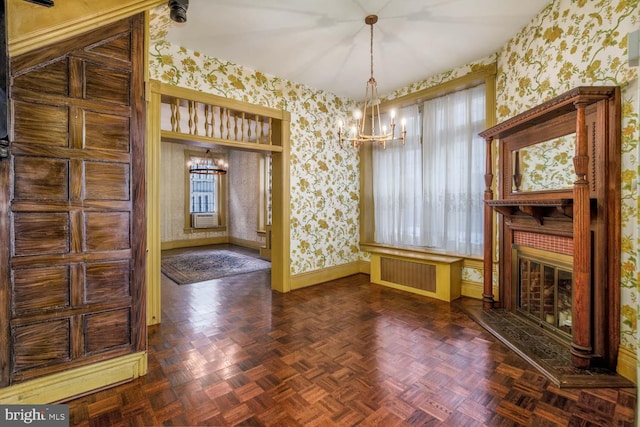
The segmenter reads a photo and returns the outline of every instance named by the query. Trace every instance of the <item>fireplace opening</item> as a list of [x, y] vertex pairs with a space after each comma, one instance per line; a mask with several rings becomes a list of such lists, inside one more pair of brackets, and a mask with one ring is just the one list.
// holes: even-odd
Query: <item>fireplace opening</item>
[[516, 312], [534, 324], [550, 332], [568, 343], [572, 340], [572, 312], [573, 260], [572, 256], [524, 246], [513, 245], [512, 249], [513, 253], [512, 260], [514, 264], [512, 270], [516, 299], [514, 308]]

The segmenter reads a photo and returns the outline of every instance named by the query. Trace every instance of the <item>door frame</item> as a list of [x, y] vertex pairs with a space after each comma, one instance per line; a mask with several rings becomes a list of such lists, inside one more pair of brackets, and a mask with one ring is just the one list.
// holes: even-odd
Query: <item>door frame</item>
[[[160, 164], [161, 142], [164, 139], [191, 141], [196, 137], [162, 130], [161, 108], [163, 95], [172, 96], [186, 100], [206, 103], [252, 114], [273, 118], [273, 145], [253, 144], [229, 141], [213, 141], [209, 143], [223, 145], [227, 148], [266, 153], [270, 153], [272, 160], [272, 215], [271, 286], [273, 290], [284, 293], [291, 291], [290, 263], [290, 112], [265, 107], [166, 84], [156, 80], [150, 80], [148, 85], [146, 166], [147, 200], [147, 325], [161, 323], [161, 270], [160, 211]], [[202, 144], [203, 136], [198, 136], [198, 141]]]

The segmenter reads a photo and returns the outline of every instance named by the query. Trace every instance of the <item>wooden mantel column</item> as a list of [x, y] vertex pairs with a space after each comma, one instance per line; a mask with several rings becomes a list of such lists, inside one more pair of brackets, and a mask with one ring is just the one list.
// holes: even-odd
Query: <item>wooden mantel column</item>
[[492, 145], [493, 137], [485, 137], [486, 145], [486, 168], [485, 172], [484, 211], [484, 266], [483, 299], [483, 305], [484, 309], [490, 309], [494, 306], [493, 283], [493, 208], [486, 202], [494, 199], [492, 188], [493, 178]]
[[585, 109], [588, 103], [579, 99], [575, 104], [577, 111], [575, 156], [573, 160], [577, 180], [574, 182], [573, 191], [574, 218], [573, 225], [574, 253], [573, 268], [572, 325], [572, 336], [571, 351], [572, 361], [577, 368], [589, 368], [592, 354], [592, 330], [591, 301], [592, 297], [591, 284], [591, 242], [590, 219], [590, 192], [588, 178], [588, 167], [589, 163], [587, 127], [585, 117]]

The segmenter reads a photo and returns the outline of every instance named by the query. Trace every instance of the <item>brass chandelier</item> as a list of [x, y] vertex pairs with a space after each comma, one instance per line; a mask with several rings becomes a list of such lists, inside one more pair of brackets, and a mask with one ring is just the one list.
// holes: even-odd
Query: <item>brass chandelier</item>
[[199, 158], [193, 161], [190, 161], [188, 165], [190, 174], [201, 175], [223, 175], [227, 173], [228, 165], [221, 159], [217, 160], [213, 158], [213, 155], [209, 149], [207, 149], [204, 158]]
[[371, 74], [366, 86], [365, 98], [364, 98], [362, 111], [356, 109], [353, 113], [354, 123], [347, 129], [344, 128], [344, 123], [340, 121], [338, 129], [339, 140], [341, 145], [345, 141], [351, 142], [355, 148], [367, 142], [375, 142], [386, 148], [386, 142], [401, 141], [404, 145], [406, 132], [405, 127], [405, 119], [402, 120], [402, 127], [399, 137], [396, 139], [395, 130], [395, 113], [393, 110], [389, 112], [389, 127], [382, 125], [377, 88], [377, 83], [373, 75], [373, 26], [378, 20], [378, 15], [368, 15], [365, 19], [365, 23], [370, 26], [370, 68]]

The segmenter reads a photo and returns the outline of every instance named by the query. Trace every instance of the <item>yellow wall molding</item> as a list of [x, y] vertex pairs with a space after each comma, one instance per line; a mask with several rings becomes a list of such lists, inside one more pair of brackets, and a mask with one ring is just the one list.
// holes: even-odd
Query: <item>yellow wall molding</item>
[[79, 35], [83, 33], [117, 21], [168, 2], [160, 0], [96, 0], [88, 1], [72, 0], [58, 1], [53, 8], [44, 7], [20, 0], [9, 0], [7, 4], [8, 28], [8, 45], [10, 56], [14, 56]]
[[617, 368], [617, 372], [622, 376], [633, 382], [635, 384], [637, 384], [637, 378], [638, 360], [636, 352], [630, 349], [623, 347], [619, 347], [618, 356]]
[[418, 260], [426, 260], [436, 262], [454, 262], [463, 261], [462, 257], [435, 251], [423, 250], [414, 248], [396, 247], [373, 243], [361, 243], [360, 246], [361, 250], [374, 254], [382, 254]]
[[[146, 94], [147, 107], [146, 116], [147, 138], [145, 149], [146, 196], [147, 240], [146, 278], [147, 288], [147, 325], [159, 324], [161, 320], [161, 291], [160, 286], [153, 286], [161, 281], [161, 250], [156, 250], [162, 247], [161, 238], [160, 180], [156, 179], [160, 170], [160, 153], [161, 149], [160, 140], [161, 118], [161, 95], [158, 90], [151, 91], [151, 86], [155, 85], [157, 90], [157, 83], [151, 81], [146, 87]], [[148, 76], [148, 63], [145, 67], [145, 76]], [[148, 24], [145, 29], [148, 39]]]
[[467, 297], [478, 299], [482, 299], [483, 291], [483, 285], [475, 282], [467, 281], [463, 280], [461, 283], [461, 295]]
[[[482, 299], [483, 291], [483, 282], [477, 282], [466, 280], [462, 280], [461, 285], [461, 295], [467, 297], [478, 299]], [[477, 259], [465, 258], [463, 261], [463, 268], [473, 269], [482, 272], [484, 271], [484, 263], [482, 259]]]
[[147, 373], [147, 352], [140, 352], [74, 369], [21, 383], [0, 389], [0, 404], [41, 404], [59, 402], [80, 395], [120, 383], [132, 380]]
[[297, 289], [314, 285], [328, 281], [337, 279], [360, 273], [361, 267], [360, 262], [356, 261], [322, 269], [298, 274], [291, 276], [291, 289]]
[[229, 243], [239, 246], [254, 249], [261, 249], [264, 245], [264, 243], [256, 241], [249, 240], [230, 237], [229, 239]]
[[220, 236], [218, 237], [213, 237], [192, 239], [171, 241], [161, 243], [161, 250], [165, 250], [199, 246], [211, 245], [229, 243], [229, 236]]
[[370, 275], [371, 269], [371, 265], [370, 261], [360, 260], [358, 262], [357, 260], [359, 274], [360, 273]]
[[481, 259], [465, 258], [463, 262], [463, 268], [470, 268], [482, 271], [484, 270], [484, 261]]

